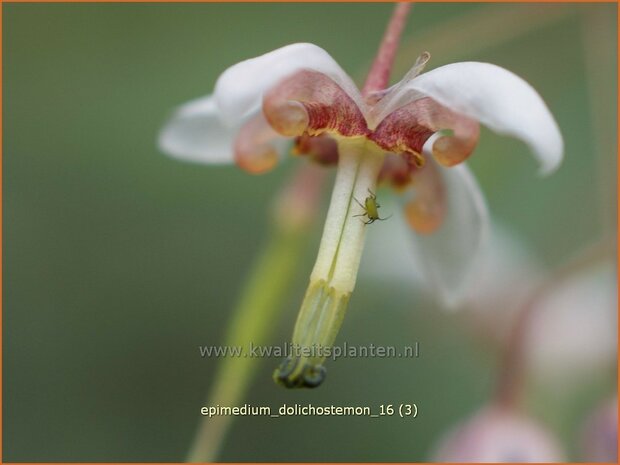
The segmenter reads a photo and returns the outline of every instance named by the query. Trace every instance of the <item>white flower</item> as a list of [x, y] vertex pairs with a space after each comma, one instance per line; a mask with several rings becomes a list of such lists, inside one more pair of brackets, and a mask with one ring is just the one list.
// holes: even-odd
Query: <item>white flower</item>
[[[296, 154], [303, 154], [322, 164], [338, 164], [338, 171], [318, 255], [294, 331], [292, 343], [304, 347], [330, 347], [335, 340], [355, 284], [365, 239], [366, 225], [379, 218], [373, 192], [378, 181], [392, 185], [406, 200], [404, 214], [420, 245], [427, 274], [434, 279], [449, 301], [458, 299], [486, 235], [488, 216], [484, 200], [475, 180], [463, 163], [477, 146], [480, 122], [500, 133], [518, 137], [529, 146], [547, 174], [561, 163], [563, 144], [558, 127], [541, 98], [528, 83], [506, 70], [490, 64], [470, 62], [448, 65], [420, 75], [431, 55], [423, 53], [401, 82], [384, 90], [399, 39], [410, 4], [398, 4], [362, 92], [325, 50], [308, 43], [293, 44], [231, 66], [218, 79], [213, 94], [182, 106], [160, 133], [160, 147], [174, 156], [211, 163], [233, 162], [251, 173], [262, 173], [274, 167], [286, 151], [286, 140], [294, 140]], [[323, 355], [315, 354], [291, 357], [275, 374], [277, 380], [289, 387], [316, 386], [324, 380]], [[367, 224], [355, 217], [368, 215]]]
[[451, 169], [447, 168], [465, 160], [474, 149], [478, 136], [478, 121], [496, 132], [517, 137], [526, 143], [540, 163], [542, 173], [551, 173], [562, 160], [563, 143], [558, 127], [542, 99], [530, 85], [509, 71], [491, 64], [474, 62], [454, 63], [417, 76], [429, 58], [424, 54], [401, 82], [386, 90], [363, 97], [352, 80], [326, 51], [313, 44], [299, 43], [286, 46], [261, 56], [241, 62], [227, 69], [218, 79], [214, 93], [180, 107], [162, 130], [159, 141], [162, 150], [176, 157], [213, 164], [234, 163], [253, 173], [260, 173], [272, 168], [287, 152], [287, 140], [294, 141], [298, 152], [308, 151], [322, 162], [337, 160], [336, 145], [325, 140], [326, 136], [338, 141], [345, 138], [370, 140], [379, 152], [402, 154], [397, 161], [392, 156], [384, 163], [381, 180], [405, 190], [405, 214], [416, 234], [427, 270], [450, 301], [455, 301], [462, 292], [460, 288], [479, 250], [487, 228], [488, 216], [483, 196], [473, 176], [464, 164]]

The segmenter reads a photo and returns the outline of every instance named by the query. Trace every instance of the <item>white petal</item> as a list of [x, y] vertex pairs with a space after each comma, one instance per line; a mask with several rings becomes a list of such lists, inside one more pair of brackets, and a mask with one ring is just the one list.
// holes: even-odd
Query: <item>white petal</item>
[[[452, 309], [460, 305], [467, 294], [470, 283], [481, 263], [482, 251], [487, 239], [489, 226], [489, 215], [483, 195], [474, 177], [464, 163], [455, 167], [445, 168], [436, 164], [445, 186], [447, 197], [447, 208], [446, 215], [440, 227], [436, 232], [426, 235], [415, 234], [415, 248], [421, 264], [424, 268], [423, 273], [429, 283], [441, 297], [445, 306]], [[428, 163], [436, 163], [429, 159]]]
[[415, 286], [417, 290], [423, 287], [423, 272], [411, 246], [411, 229], [400, 212], [401, 206], [396, 202], [390, 201], [388, 196], [378, 192], [383, 215], [394, 215], [389, 220], [382, 223], [376, 228], [368, 228], [364, 253], [360, 269], [360, 277], [369, 281], [392, 285], [404, 288]]
[[227, 69], [218, 79], [215, 89], [215, 98], [225, 120], [234, 124], [248, 114], [260, 108], [263, 94], [283, 79], [300, 70], [305, 69], [320, 72], [330, 77], [349, 95], [364, 112], [365, 105], [356, 86], [350, 78], [325, 50], [315, 45], [307, 43], [296, 43], [275, 50], [261, 56], [243, 61]]
[[216, 164], [233, 163], [233, 142], [238, 128], [232, 128], [221, 121], [214, 97], [210, 95], [184, 104], [176, 111], [162, 129], [158, 140], [160, 149], [172, 156], [191, 161]]
[[443, 66], [423, 74], [410, 81], [399, 89], [399, 95], [389, 96], [391, 107], [382, 110], [383, 115], [407, 102], [423, 96], [428, 96], [445, 106], [477, 120], [496, 132], [513, 136], [525, 142], [537, 158], [541, 166], [541, 173], [547, 174], [555, 170], [562, 161], [563, 149], [563, 140], [556, 122], [539, 94], [525, 81], [506, 69], [488, 63], [464, 62]]

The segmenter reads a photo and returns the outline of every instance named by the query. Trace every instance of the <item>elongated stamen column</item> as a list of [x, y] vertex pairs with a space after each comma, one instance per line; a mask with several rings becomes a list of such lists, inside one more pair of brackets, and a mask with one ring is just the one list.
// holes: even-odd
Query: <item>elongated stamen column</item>
[[324, 360], [329, 354], [344, 317], [350, 296], [354, 288], [363, 249], [366, 229], [363, 221], [353, 215], [363, 213], [357, 204], [356, 199], [363, 201], [368, 195], [369, 190], [374, 190], [378, 174], [383, 162], [384, 154], [377, 146], [363, 138], [343, 139], [339, 142], [339, 167], [317, 259], [294, 330], [290, 355], [274, 374], [276, 381], [288, 387], [314, 387], [319, 385], [325, 377]]
[[[317, 259], [294, 330], [292, 348], [293, 352], [274, 373], [274, 379], [287, 387], [317, 387], [325, 377], [324, 360], [328, 357], [343, 320], [351, 293], [354, 289], [365, 238], [365, 223], [353, 215], [364, 213], [356, 203], [362, 202], [375, 187], [378, 175], [384, 160], [384, 153], [378, 146], [363, 137], [340, 138], [338, 144], [339, 162], [336, 180]], [[362, 92], [364, 97], [387, 86], [391, 69], [399, 42], [411, 4], [399, 3], [395, 7], [375, 60], [371, 68]]]

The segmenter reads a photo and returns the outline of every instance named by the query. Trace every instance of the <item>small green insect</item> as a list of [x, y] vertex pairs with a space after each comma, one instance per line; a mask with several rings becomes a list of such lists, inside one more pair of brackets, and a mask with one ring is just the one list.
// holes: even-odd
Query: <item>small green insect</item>
[[352, 216], [356, 217], [365, 216], [369, 219], [363, 223], [368, 225], [373, 223], [378, 220], [383, 221], [389, 219], [392, 215], [385, 218], [380, 218], [379, 215], [378, 210], [381, 206], [376, 202], [377, 198], [375, 194], [368, 188], [369, 196], [365, 200], [363, 204], [355, 198], [353, 199], [364, 209], [364, 213]]

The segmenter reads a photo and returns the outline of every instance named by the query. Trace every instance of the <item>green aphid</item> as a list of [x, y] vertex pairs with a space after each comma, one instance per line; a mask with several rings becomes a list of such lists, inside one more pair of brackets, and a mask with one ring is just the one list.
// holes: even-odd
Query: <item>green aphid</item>
[[385, 218], [380, 218], [379, 215], [378, 210], [381, 206], [376, 202], [377, 198], [375, 194], [368, 188], [369, 196], [365, 200], [363, 204], [355, 198], [354, 199], [364, 210], [364, 214], [353, 215], [354, 217], [365, 216], [369, 219], [363, 223], [367, 225], [373, 223], [377, 220], [381, 220], [381, 221], [389, 219], [392, 215]]

